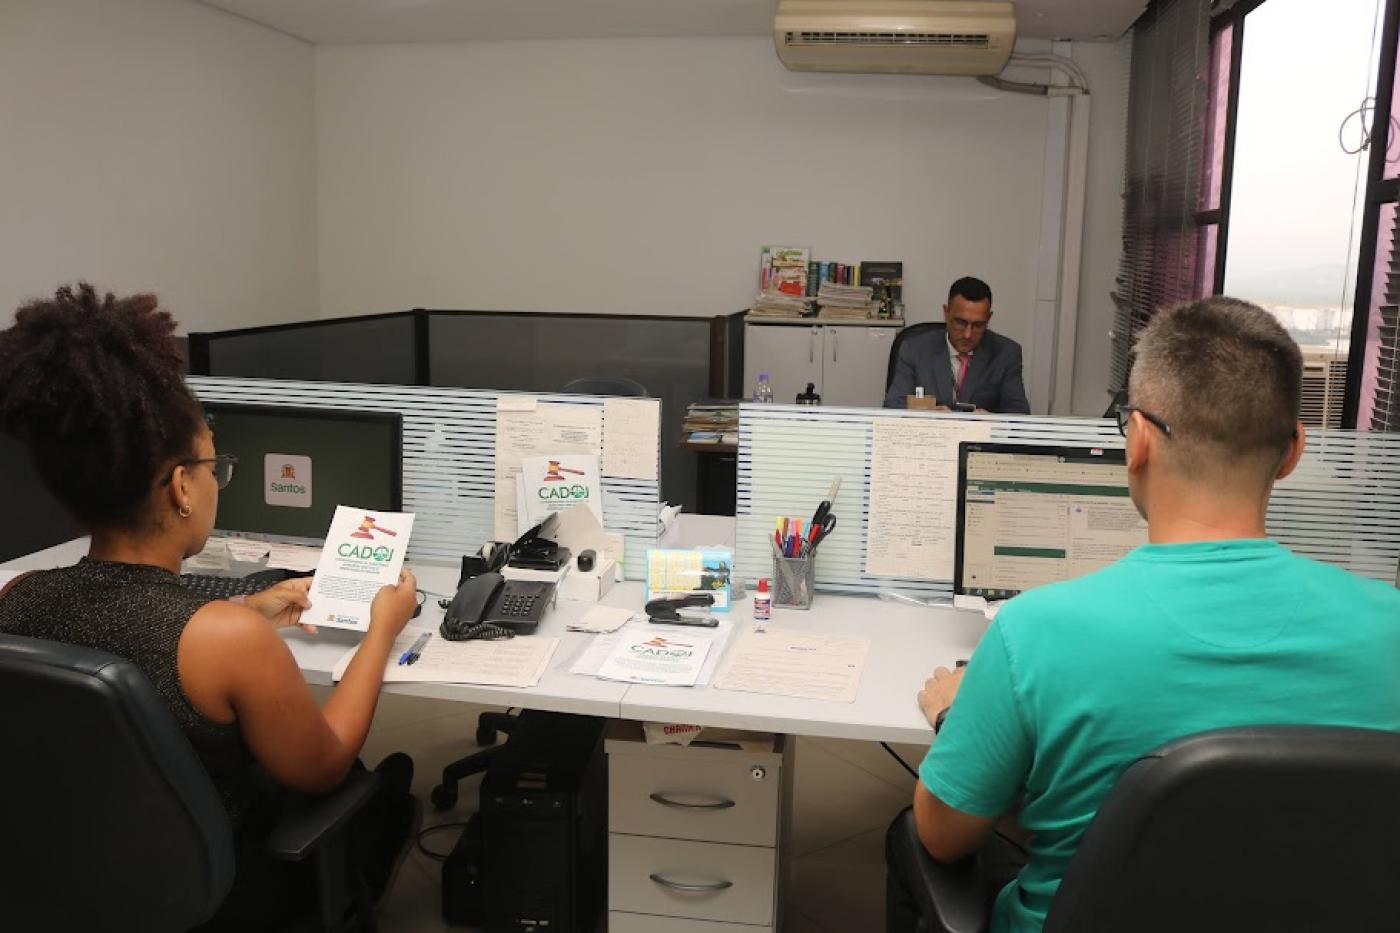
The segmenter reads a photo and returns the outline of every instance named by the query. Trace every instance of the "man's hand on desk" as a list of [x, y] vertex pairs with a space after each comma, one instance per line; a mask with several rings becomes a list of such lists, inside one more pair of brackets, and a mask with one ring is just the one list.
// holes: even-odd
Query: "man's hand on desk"
[[939, 712], [951, 706], [961, 682], [966, 667], [960, 667], [954, 672], [945, 667], [938, 667], [918, 693], [917, 698], [921, 710], [930, 724], [934, 725]]
[[246, 605], [256, 610], [271, 622], [275, 628], [298, 626], [309, 633], [315, 634], [315, 625], [301, 623], [300, 619], [304, 610], [310, 607], [308, 592], [312, 581], [312, 577], [300, 577], [282, 581], [260, 592], [247, 596], [244, 601]]

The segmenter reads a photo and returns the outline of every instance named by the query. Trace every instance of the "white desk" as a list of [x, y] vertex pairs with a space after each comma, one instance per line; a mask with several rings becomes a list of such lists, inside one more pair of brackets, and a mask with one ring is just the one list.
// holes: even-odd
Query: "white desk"
[[[770, 627], [861, 635], [872, 643], [855, 703], [842, 703], [718, 690], [710, 686], [691, 688], [633, 686], [570, 674], [569, 669], [592, 635], [565, 631], [566, 624], [586, 612], [587, 604], [560, 601], [540, 625], [540, 634], [560, 636], [561, 642], [539, 686], [524, 689], [457, 684], [390, 684], [385, 691], [448, 700], [629, 719], [688, 723], [809, 736], [928, 744], [933, 732], [917, 707], [915, 695], [934, 668], [969, 656], [988, 625], [978, 613], [942, 608], [926, 609], [868, 598], [821, 593], [807, 611], [774, 609]], [[291, 630], [283, 633], [309, 683], [328, 684], [333, 666], [358, 637], [354, 633], [324, 629], [314, 636]], [[72, 564], [87, 552], [87, 539], [79, 539], [2, 564], [8, 570], [44, 569]], [[682, 515], [676, 543], [718, 543], [732, 526], [732, 519]], [[458, 568], [417, 562], [411, 566], [424, 590], [449, 594], [455, 587]], [[642, 584], [629, 582], [616, 585], [602, 601], [609, 605], [641, 608]], [[738, 600], [733, 612], [739, 627], [725, 649], [731, 651], [739, 633], [753, 623], [749, 599]], [[428, 597], [418, 624], [436, 627], [442, 616], [435, 597]]]
[[[690, 688], [632, 686], [623, 698], [620, 719], [686, 723], [808, 736], [929, 744], [934, 735], [914, 698], [937, 665], [952, 667], [956, 660], [968, 658], [988, 626], [980, 613], [944, 608], [930, 609], [884, 602], [868, 597], [841, 596], [818, 593], [810, 610], [773, 610], [769, 628], [859, 635], [870, 639], [870, 649], [854, 703], [809, 700], [790, 697], [719, 690], [709, 686]], [[734, 611], [742, 632], [753, 624], [749, 599], [738, 602]]]

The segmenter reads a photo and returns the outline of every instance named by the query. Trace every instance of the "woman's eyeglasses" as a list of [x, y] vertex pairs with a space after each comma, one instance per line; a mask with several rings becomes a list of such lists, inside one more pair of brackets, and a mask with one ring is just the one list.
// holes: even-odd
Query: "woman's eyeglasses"
[[[179, 461], [177, 465], [190, 466], [207, 463], [211, 465], [212, 470], [217, 486], [221, 490], [227, 487], [233, 476], [235, 467], [238, 462], [238, 456], [231, 454], [220, 454], [213, 458], [195, 458]], [[164, 482], [169, 483], [172, 476], [167, 476]]]
[[1155, 415], [1134, 406], [1124, 405], [1119, 405], [1115, 408], [1118, 430], [1126, 438], [1126, 428], [1132, 413], [1137, 412], [1148, 422], [1156, 427], [1169, 439], [1173, 436], [1172, 428], [1166, 421]]

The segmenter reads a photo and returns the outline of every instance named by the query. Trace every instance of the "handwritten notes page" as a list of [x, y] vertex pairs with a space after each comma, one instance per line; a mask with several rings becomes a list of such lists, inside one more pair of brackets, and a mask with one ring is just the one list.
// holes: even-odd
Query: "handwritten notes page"
[[660, 401], [653, 399], [608, 398], [603, 404], [604, 422], [602, 473], [607, 476], [644, 480], [656, 480], [658, 476], [660, 413]]
[[716, 689], [850, 703], [855, 701], [869, 649], [869, 640], [861, 637], [769, 629], [763, 632], [749, 631], [742, 634], [713, 684]]
[[495, 459], [495, 490], [494, 535], [499, 540], [514, 540], [518, 534], [516, 478], [524, 458], [569, 453], [601, 455], [603, 411], [596, 406], [562, 404], [530, 405], [530, 396], [502, 396], [498, 402]]
[[990, 440], [991, 425], [985, 422], [915, 417], [888, 417], [873, 419], [870, 498], [865, 572], [872, 575], [932, 580], [951, 580], [953, 575], [959, 442]]

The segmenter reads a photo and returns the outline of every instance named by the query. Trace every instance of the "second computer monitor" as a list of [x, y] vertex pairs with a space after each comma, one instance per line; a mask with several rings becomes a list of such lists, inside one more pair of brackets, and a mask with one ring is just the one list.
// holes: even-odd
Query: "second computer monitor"
[[237, 455], [238, 461], [232, 482], [219, 493], [215, 530], [304, 543], [323, 541], [337, 504], [376, 510], [399, 511], [402, 507], [402, 417], [399, 413], [204, 402], [217, 452]]
[[989, 443], [960, 444], [954, 592], [1002, 600], [1041, 584], [1079, 577], [1110, 564], [1147, 541], [1147, 526], [1130, 499], [1124, 453], [1122, 449]]

